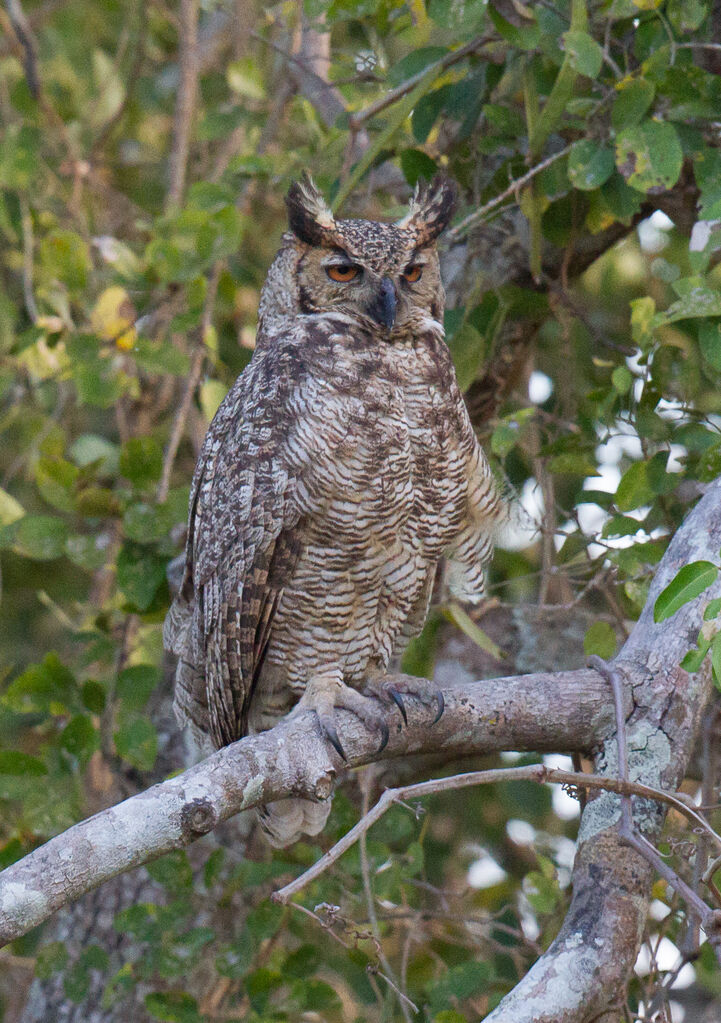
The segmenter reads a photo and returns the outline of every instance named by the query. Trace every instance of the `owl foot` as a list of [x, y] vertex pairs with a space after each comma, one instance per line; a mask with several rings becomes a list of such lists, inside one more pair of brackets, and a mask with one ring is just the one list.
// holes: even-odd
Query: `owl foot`
[[386, 702], [391, 701], [396, 705], [406, 725], [408, 720], [403, 694], [414, 697], [423, 703], [434, 706], [436, 713], [431, 724], [436, 724], [444, 712], [445, 704], [442, 692], [435, 683], [427, 679], [411, 676], [400, 676], [394, 677], [393, 681], [384, 681], [381, 676], [370, 682], [365, 691], [370, 696], [374, 696]]
[[347, 762], [347, 756], [338, 735], [335, 718], [335, 710], [340, 709], [350, 711], [362, 722], [369, 731], [380, 733], [381, 741], [378, 752], [384, 751], [389, 739], [389, 729], [384, 717], [374, 700], [358, 692], [343, 682], [340, 673], [329, 672], [313, 676], [308, 683], [302, 697], [294, 710], [293, 714], [311, 709], [316, 713], [323, 733], [342, 759]]

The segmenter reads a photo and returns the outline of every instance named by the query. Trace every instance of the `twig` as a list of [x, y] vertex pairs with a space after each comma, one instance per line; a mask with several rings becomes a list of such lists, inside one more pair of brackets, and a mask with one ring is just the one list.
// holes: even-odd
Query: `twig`
[[349, 118], [349, 128], [356, 131], [371, 118], [409, 93], [422, 81], [429, 71], [435, 70], [438, 74], [459, 62], [491, 41], [491, 37], [483, 36], [475, 39], [437, 61], [428, 65], [395, 88], [390, 90], [369, 105], [363, 110], [353, 114]]
[[32, 217], [25, 194], [21, 191], [20, 198], [21, 221], [23, 244], [23, 266], [22, 271], [23, 293], [26, 310], [34, 325], [37, 321], [40, 314], [35, 300], [33, 283], [34, 273], [34, 237]]
[[[401, 1010], [407, 1023], [411, 1023], [411, 1019], [406, 1002], [410, 1003], [414, 1012], [418, 1012], [417, 1008], [400, 990], [391, 965], [383, 951], [380, 939], [380, 931], [376, 914], [367, 853], [366, 832], [360, 834], [359, 842], [360, 860], [363, 886], [370, 926], [378, 948], [378, 958], [385, 972], [374, 971], [386, 981], [399, 997]], [[362, 777], [363, 813], [367, 815], [369, 803], [371, 778], [372, 769], [368, 768]]]
[[197, 345], [193, 355], [181, 402], [175, 419], [163, 462], [161, 477], [156, 494], [156, 501], [161, 504], [167, 499], [173, 467], [190, 409], [194, 394], [199, 382], [206, 353], [205, 338], [212, 319], [219, 280], [223, 262], [219, 260], [213, 266], [208, 282]]
[[401, 1008], [405, 1019], [410, 1021], [411, 1017], [408, 1013], [408, 1007], [415, 1013], [418, 1014], [420, 1010], [416, 1004], [409, 998], [389, 976], [385, 975], [382, 971], [368, 967], [367, 972], [382, 978], [396, 994], [398, 996]]
[[372, 809], [365, 813], [361, 820], [313, 865], [296, 879], [271, 895], [274, 901], [284, 904], [332, 865], [367, 832], [369, 828], [399, 801], [477, 785], [521, 780], [605, 790], [626, 796], [636, 795], [655, 800], [671, 806], [708, 833], [717, 846], [721, 849], [721, 838], [697, 812], [676, 795], [638, 783], [631, 782], [626, 778], [616, 779], [598, 775], [563, 771], [538, 764], [465, 773], [386, 790]]
[[563, 149], [551, 155], [532, 167], [528, 172], [511, 182], [506, 189], [483, 206], [469, 215], [458, 224], [446, 232], [445, 238], [451, 243], [458, 240], [469, 230], [481, 221], [491, 212], [508, 198], [519, 191], [539, 174], [558, 160], [566, 156], [570, 151], [571, 146], [569, 145]]
[[40, 80], [37, 65], [37, 47], [32, 30], [29, 24], [19, 0], [6, 0], [6, 5], [13, 31], [22, 50], [23, 56], [22, 61], [26, 79], [30, 93], [35, 100], [39, 100], [40, 92]]
[[173, 144], [169, 161], [169, 186], [165, 203], [166, 213], [181, 204], [184, 193], [192, 127], [195, 110], [199, 71], [198, 48], [198, 18], [199, 0], [180, 0], [179, 48], [180, 78], [173, 128]]

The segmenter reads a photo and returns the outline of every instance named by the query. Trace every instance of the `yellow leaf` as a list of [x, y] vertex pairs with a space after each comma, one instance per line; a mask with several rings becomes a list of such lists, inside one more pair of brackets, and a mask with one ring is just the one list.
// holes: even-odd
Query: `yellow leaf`
[[100, 338], [106, 341], [114, 341], [117, 347], [127, 351], [133, 348], [137, 337], [134, 325], [136, 318], [136, 311], [125, 289], [119, 286], [111, 286], [103, 291], [97, 301], [91, 314], [91, 325]]
[[0, 526], [6, 526], [25, 515], [25, 511], [21, 504], [11, 495], [0, 487]]

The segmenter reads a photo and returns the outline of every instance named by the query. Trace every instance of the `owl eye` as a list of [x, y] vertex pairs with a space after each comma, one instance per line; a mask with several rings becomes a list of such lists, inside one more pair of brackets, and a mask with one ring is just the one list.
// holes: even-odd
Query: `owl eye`
[[419, 281], [422, 275], [422, 266], [418, 264], [414, 264], [407, 267], [403, 273], [403, 276], [406, 281], [413, 283]]
[[335, 264], [326, 268], [326, 272], [330, 279], [339, 282], [348, 282], [356, 278], [361, 271], [360, 267], [354, 264]]

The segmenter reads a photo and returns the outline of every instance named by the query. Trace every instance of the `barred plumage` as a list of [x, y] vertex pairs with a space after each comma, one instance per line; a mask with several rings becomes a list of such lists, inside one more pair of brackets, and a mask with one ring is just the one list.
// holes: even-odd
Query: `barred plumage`
[[[328, 707], [346, 705], [373, 725], [379, 712], [354, 692], [378, 677], [425, 621], [436, 568], [441, 556], [449, 559], [448, 583], [460, 599], [478, 601], [483, 593], [483, 567], [504, 510], [487, 463], [472, 430], [442, 331], [443, 297], [434, 240], [450, 218], [453, 194], [442, 180], [416, 197], [405, 220], [396, 225], [333, 219], [310, 180], [289, 193], [290, 227], [262, 290], [257, 352], [216, 413], [201, 452], [192, 485], [185, 576], [166, 624], [166, 644], [179, 656], [175, 704], [180, 718], [220, 747], [247, 733], [267, 729], [291, 709], [313, 681], [321, 722], [331, 736]], [[260, 817], [272, 841], [282, 845], [322, 828], [328, 808], [295, 800], [265, 808]]]

